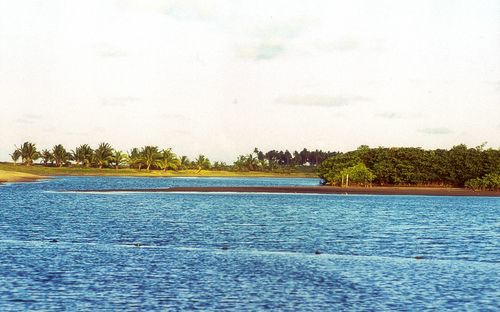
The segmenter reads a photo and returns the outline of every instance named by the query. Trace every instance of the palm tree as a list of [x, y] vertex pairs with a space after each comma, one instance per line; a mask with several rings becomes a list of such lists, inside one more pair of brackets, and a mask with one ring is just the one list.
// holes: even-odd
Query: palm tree
[[146, 165], [148, 172], [150, 169], [151, 165], [156, 165], [160, 156], [161, 156], [157, 146], [146, 146], [142, 149], [141, 153], [143, 157], [144, 162]]
[[197, 159], [196, 158], [195, 163], [198, 168], [197, 174], [198, 173], [203, 169], [209, 169], [211, 165], [211, 164], [208, 158], [207, 158], [203, 155], [199, 155]]
[[11, 154], [10, 155], [12, 160], [13, 160], [15, 166], [17, 162], [21, 156], [21, 151], [19, 149], [15, 149], [13, 153]]
[[33, 161], [39, 158], [40, 156], [36, 148], [36, 144], [28, 142], [24, 142], [19, 149], [23, 163], [27, 166], [28, 166], [32, 165]]
[[190, 161], [188, 157], [184, 155], [182, 156], [181, 156], [180, 160], [180, 164], [179, 168], [181, 169], [185, 169], [189, 167], [190, 163]]
[[77, 164], [85, 165], [87, 167], [91, 164], [93, 155], [93, 151], [91, 147], [87, 144], [83, 144], [78, 147], [73, 151], [72, 152], [72, 156], [74, 160], [75, 160]]
[[109, 162], [112, 158], [113, 153], [113, 149], [109, 143], [104, 143], [104, 142], [99, 144], [98, 148], [94, 151], [94, 160], [97, 166], [102, 170], [103, 166], [107, 166]]
[[227, 164], [225, 162], [221, 162], [217, 161], [212, 165], [212, 170], [217, 170], [221, 171], [222, 170], [226, 170], [227, 168]]
[[49, 162], [53, 162], [54, 158], [52, 154], [49, 150], [45, 149], [41, 151], [41, 156], [43, 160], [44, 165], [47, 166]]
[[61, 167], [70, 160], [70, 155], [61, 144], [58, 144], [53, 147], [52, 153], [56, 166]]
[[172, 152], [171, 148], [170, 148], [163, 150], [161, 153], [160, 159], [158, 161], [158, 165], [161, 169], [165, 171], [170, 168], [171, 169], [176, 170], [180, 165], [180, 161], [175, 153]]
[[127, 154], [122, 153], [122, 151], [115, 151], [112, 156], [111, 159], [111, 163], [113, 163], [115, 167], [115, 169], [118, 169], [120, 165], [121, 165], [127, 162], [128, 156]]
[[246, 161], [246, 157], [244, 155], [240, 155], [237, 160], [233, 163], [233, 166], [236, 171], [243, 171], [247, 169], [246, 164], [245, 166]]
[[267, 166], [270, 171], [272, 171], [278, 168], [278, 164], [277, 161], [273, 160], [269, 160]]
[[142, 153], [141, 152], [138, 148], [133, 148], [128, 155], [128, 161], [129, 165], [131, 168], [137, 166], [139, 171], [141, 168], [144, 162]]
[[245, 165], [249, 171], [252, 171], [256, 169], [259, 165], [260, 164], [258, 159], [257, 158], [252, 155], [254, 154], [249, 154], [245, 159]]

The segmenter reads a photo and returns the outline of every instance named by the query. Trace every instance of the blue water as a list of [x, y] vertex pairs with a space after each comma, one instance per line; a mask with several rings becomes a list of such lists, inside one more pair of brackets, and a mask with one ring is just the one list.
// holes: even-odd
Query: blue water
[[118, 193], [114, 194], [65, 193], [60, 190], [111, 188], [142, 188], [180, 186], [301, 185], [318, 185], [318, 179], [142, 178], [61, 177], [38, 183], [0, 185], [0, 311], [40, 310], [61, 311], [90, 310], [108, 311], [187, 310], [219, 310], [252, 311], [267, 309], [296, 311], [381, 310], [419, 311], [423, 310], [494, 311], [500, 309], [500, 198], [458, 197], [263, 194]]

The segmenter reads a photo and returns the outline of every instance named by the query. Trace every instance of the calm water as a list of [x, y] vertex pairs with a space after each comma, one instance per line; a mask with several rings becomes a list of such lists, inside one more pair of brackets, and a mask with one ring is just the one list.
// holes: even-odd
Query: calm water
[[190, 309], [252, 311], [266, 309], [311, 311], [334, 310], [446, 310], [490, 311], [500, 310], [500, 198], [324, 195], [135, 193], [103, 194], [66, 193], [58, 191], [76, 189], [188, 186], [285, 185], [318, 185], [317, 179], [122, 178], [64, 177], [42, 182], [0, 186], [0, 311], [41, 310], [185, 310]]

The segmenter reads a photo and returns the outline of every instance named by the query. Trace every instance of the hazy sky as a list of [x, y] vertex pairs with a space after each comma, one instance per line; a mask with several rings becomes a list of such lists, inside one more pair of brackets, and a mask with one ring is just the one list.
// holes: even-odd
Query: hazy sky
[[372, 146], [421, 146], [425, 148], [450, 147], [461, 142], [475, 147], [487, 140], [489, 147], [500, 147], [500, 0], [364, 1], [274, 1], [146, 0], [16, 1], [0, 0], [0, 160], [7, 160], [15, 145], [30, 140], [45, 149], [62, 142], [69, 150], [84, 142], [94, 146], [103, 140], [127, 152], [131, 147], [152, 144], [192, 157], [201, 152], [213, 160], [233, 161], [238, 154], [250, 152], [256, 146], [260, 148], [346, 150], [365, 144]]

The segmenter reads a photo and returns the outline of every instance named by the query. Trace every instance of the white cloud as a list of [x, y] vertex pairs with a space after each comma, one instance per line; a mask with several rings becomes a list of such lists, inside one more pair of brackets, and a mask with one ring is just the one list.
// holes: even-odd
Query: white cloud
[[359, 96], [336, 96], [314, 95], [297, 95], [295, 96], [279, 97], [275, 99], [275, 103], [282, 104], [298, 106], [307, 106], [330, 107], [337, 107], [346, 106], [361, 102], [367, 102], [371, 100], [370, 98]]
[[215, 13], [216, 5], [217, 2], [212, 0], [117, 0], [116, 3], [118, 7], [132, 12], [143, 11], [147, 11], [164, 14], [182, 20], [206, 20], [212, 18]]
[[444, 135], [454, 133], [450, 129], [442, 127], [437, 127], [439, 128], [429, 128], [419, 129], [418, 131], [425, 134], [434, 135]]
[[98, 56], [105, 57], [123, 57], [127, 56], [127, 52], [124, 50], [105, 43], [101, 43], [101, 44], [96, 45], [96, 53]]

